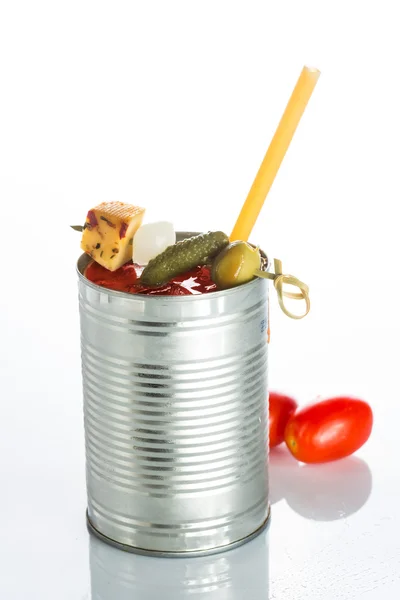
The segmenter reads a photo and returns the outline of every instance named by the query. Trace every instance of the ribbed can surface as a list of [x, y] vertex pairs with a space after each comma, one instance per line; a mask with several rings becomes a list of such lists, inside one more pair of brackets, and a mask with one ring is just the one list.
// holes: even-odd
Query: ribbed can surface
[[236, 544], [265, 525], [269, 513], [267, 456], [268, 449], [267, 378], [267, 284], [262, 279], [225, 291], [195, 296], [157, 296], [131, 295], [102, 288], [88, 281], [82, 274], [89, 259], [84, 255], [78, 261], [87, 482], [89, 523], [97, 532], [128, 549], [153, 553], [204, 553]]

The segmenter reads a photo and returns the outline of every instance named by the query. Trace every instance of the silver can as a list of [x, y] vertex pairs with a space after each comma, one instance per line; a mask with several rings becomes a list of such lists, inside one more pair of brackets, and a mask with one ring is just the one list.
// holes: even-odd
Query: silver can
[[[83, 254], [78, 262], [88, 510], [87, 515], [89, 530], [106, 541], [131, 552], [177, 556], [200, 555], [229, 549], [254, 537], [266, 526], [269, 516], [268, 483], [268, 426], [267, 371], [268, 287], [265, 280], [258, 278], [247, 284], [224, 291], [188, 296], [157, 296], [133, 295], [100, 287], [86, 279], [83, 274], [90, 258]], [[195, 234], [180, 233], [178, 240]]]

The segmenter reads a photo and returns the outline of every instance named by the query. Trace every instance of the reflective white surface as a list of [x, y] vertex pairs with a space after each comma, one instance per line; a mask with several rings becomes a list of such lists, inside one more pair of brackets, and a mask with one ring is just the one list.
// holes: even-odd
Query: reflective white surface
[[[270, 453], [272, 517], [269, 531], [235, 551], [202, 559], [157, 559], [125, 554], [90, 538], [85, 527], [86, 500], [84, 470], [84, 450], [76, 274], [68, 259], [50, 255], [48, 262], [54, 269], [52, 279], [42, 281], [41, 293], [24, 293], [24, 286], [34, 285], [36, 271], [26, 270], [22, 279], [14, 279], [17, 292], [0, 313], [2, 337], [2, 414], [0, 425], [1, 496], [0, 598], [11, 600], [83, 600], [139, 598], [185, 598], [200, 590], [204, 598], [270, 598], [274, 600], [396, 600], [400, 591], [400, 474], [398, 454], [398, 421], [400, 416], [396, 353], [382, 350], [392, 348], [392, 337], [400, 332], [395, 321], [392, 330], [386, 327], [384, 312], [379, 322], [364, 321], [364, 327], [343, 316], [337, 330], [328, 322], [324, 329], [323, 351], [316, 352], [312, 340], [321, 340], [319, 324], [313, 313], [302, 325], [309, 341], [296, 340], [293, 324], [280, 315], [277, 303], [271, 302], [272, 328], [269, 375], [271, 387], [293, 392], [301, 404], [314, 396], [317, 389], [332, 394], [341, 389], [364, 396], [373, 406], [375, 421], [371, 439], [355, 456], [328, 465], [300, 466], [282, 446]], [[321, 303], [329, 304], [329, 290], [320, 292]], [[287, 341], [291, 339], [298, 352], [303, 354], [301, 361]], [[67, 246], [69, 231], [58, 234]], [[344, 358], [352, 364], [347, 369]]]
[[264, 534], [238, 549], [208, 557], [185, 559], [149, 558], [120, 552], [91, 537], [89, 546], [91, 587], [92, 600], [125, 600], [136, 598], [147, 600], [155, 600], [161, 597], [167, 600], [181, 600], [196, 597], [204, 597], [210, 600], [233, 600], [243, 598], [249, 594], [256, 600], [268, 598], [269, 575], [268, 570], [268, 535]]
[[[400, 597], [399, 318], [399, 142], [400, 136], [398, 66], [400, 47], [396, 2], [297, 0], [193, 3], [186, 0], [135, 2], [19, 0], [0, 3], [0, 557], [0, 600], [109, 600], [177, 598], [269, 600], [396, 600]], [[177, 230], [230, 230], [304, 63], [316, 65], [323, 73], [256, 225], [253, 238], [270, 256], [282, 259], [284, 270], [309, 283], [312, 308], [308, 317], [297, 323], [283, 316], [271, 289], [270, 388], [293, 394], [302, 405], [316, 396], [349, 393], [366, 399], [373, 408], [375, 421], [371, 439], [354, 457], [330, 465], [300, 466], [281, 448], [270, 455], [272, 518], [269, 533], [230, 553], [192, 560], [153, 559], [124, 554], [89, 538], [85, 524], [86, 503], [77, 285], [74, 263], [79, 254], [79, 235], [67, 225], [81, 223], [90, 205], [105, 200], [132, 201], [148, 207], [148, 220], [171, 220]]]

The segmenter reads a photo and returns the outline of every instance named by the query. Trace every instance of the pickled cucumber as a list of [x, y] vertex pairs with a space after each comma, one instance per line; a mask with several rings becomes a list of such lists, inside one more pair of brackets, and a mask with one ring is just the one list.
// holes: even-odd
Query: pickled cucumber
[[149, 262], [143, 271], [140, 280], [142, 284], [151, 287], [156, 287], [166, 283], [176, 276], [191, 270], [197, 266], [206, 264], [230, 243], [227, 235], [220, 231], [201, 234], [178, 242], [168, 247], [161, 253]]
[[240, 241], [231, 243], [227, 246], [215, 257], [212, 268], [212, 278], [215, 284], [221, 289], [226, 289], [246, 283], [252, 280], [255, 276], [255, 271], [261, 267], [261, 256], [259, 250], [246, 242]]

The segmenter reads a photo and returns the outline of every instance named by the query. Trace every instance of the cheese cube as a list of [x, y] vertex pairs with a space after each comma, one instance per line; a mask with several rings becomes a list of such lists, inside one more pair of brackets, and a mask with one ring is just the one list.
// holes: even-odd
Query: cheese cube
[[87, 253], [98, 263], [113, 272], [132, 259], [132, 240], [133, 236], [142, 223], [145, 209], [140, 207], [114, 201], [116, 202], [103, 202], [88, 211], [81, 242], [81, 248]]

